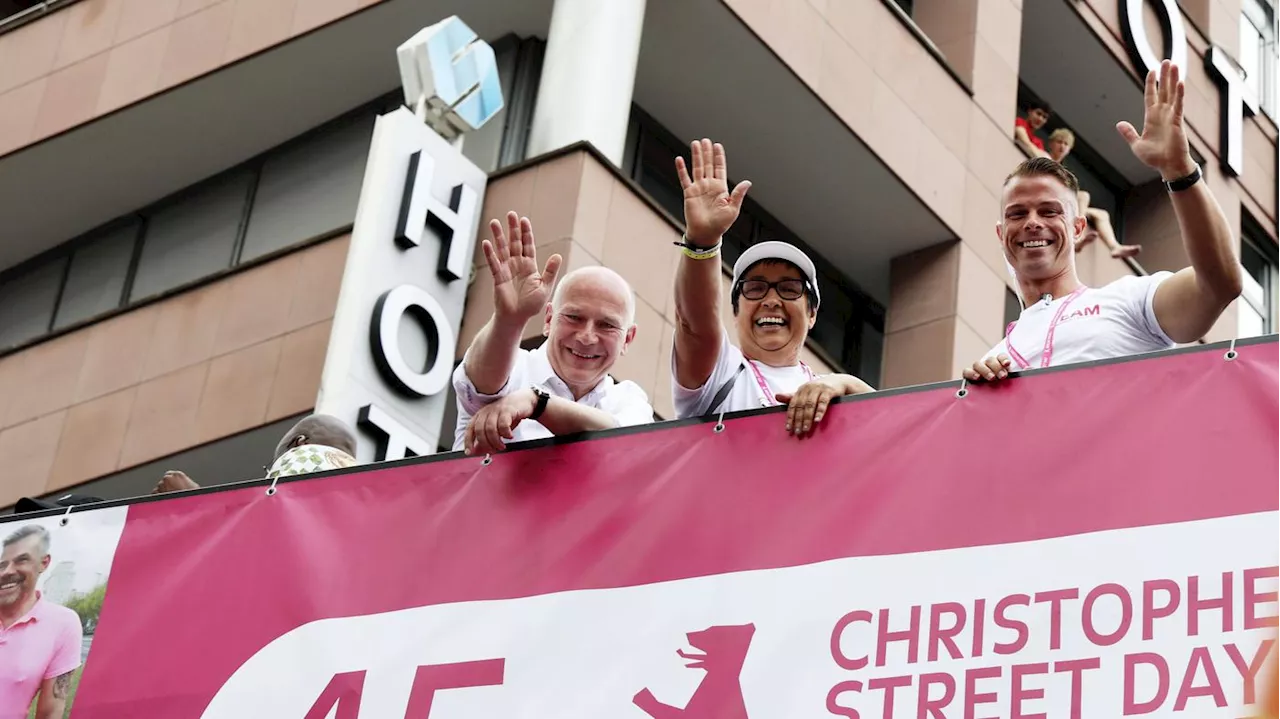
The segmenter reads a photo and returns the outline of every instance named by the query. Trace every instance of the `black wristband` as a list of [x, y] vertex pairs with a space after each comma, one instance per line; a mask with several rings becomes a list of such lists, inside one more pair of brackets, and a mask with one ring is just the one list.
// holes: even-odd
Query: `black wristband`
[[1196, 163], [1193, 172], [1188, 175], [1165, 183], [1169, 192], [1179, 192], [1184, 191], [1193, 186], [1202, 179], [1202, 174], [1200, 166]]
[[681, 242], [673, 242], [673, 245], [691, 250], [695, 252], [706, 252], [716, 249], [719, 245], [719, 243], [711, 246], [702, 246], [691, 243], [688, 239], [687, 235], [682, 235]]
[[530, 388], [538, 398], [534, 409], [528, 419], [536, 421], [545, 411], [550, 399], [550, 395], [543, 389], [537, 386]]

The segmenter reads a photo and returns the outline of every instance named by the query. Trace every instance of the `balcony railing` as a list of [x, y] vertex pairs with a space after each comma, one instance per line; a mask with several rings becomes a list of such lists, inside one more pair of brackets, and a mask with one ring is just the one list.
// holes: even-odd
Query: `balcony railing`
[[45, 0], [34, 3], [22, 0], [0, 0], [0, 34], [13, 30], [26, 24], [37, 20], [53, 12], [80, 1], [81, 0]]

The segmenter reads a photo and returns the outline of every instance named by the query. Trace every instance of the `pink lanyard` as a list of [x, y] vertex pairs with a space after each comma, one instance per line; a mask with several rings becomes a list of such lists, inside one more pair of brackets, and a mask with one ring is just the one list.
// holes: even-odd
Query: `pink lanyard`
[[[770, 389], [767, 382], [753, 360], [746, 360], [752, 369], [762, 394], [762, 406], [770, 406], [779, 404]], [[799, 363], [810, 381], [814, 380], [815, 376], [807, 364], [802, 361]]]
[[[1082, 285], [1065, 298], [1052, 319], [1050, 326], [1046, 332], [1046, 337], [1040, 364], [1041, 368], [1049, 367], [1052, 359], [1056, 327], [1069, 305], [1088, 288]], [[1006, 344], [1010, 357], [1018, 364], [1020, 369], [1026, 369], [1030, 367], [1030, 363], [1013, 347], [1011, 339], [1012, 332], [1017, 323], [1016, 321], [1009, 324], [1006, 333]]]

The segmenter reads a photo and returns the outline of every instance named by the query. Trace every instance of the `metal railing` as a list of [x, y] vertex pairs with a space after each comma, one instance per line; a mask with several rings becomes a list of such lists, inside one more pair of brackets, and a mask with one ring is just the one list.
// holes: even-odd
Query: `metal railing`
[[13, 14], [0, 18], [0, 34], [11, 31], [28, 23], [33, 22], [55, 11], [80, 1], [81, 0], [45, 0]]

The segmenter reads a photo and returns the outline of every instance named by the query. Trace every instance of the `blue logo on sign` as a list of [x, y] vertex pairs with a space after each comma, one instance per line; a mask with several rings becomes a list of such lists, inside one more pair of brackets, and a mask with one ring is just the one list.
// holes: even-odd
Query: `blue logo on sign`
[[421, 31], [396, 50], [407, 104], [413, 107], [421, 102], [441, 117], [460, 134], [480, 128], [497, 114], [504, 105], [495, 56], [491, 47], [457, 17], [453, 16]]

